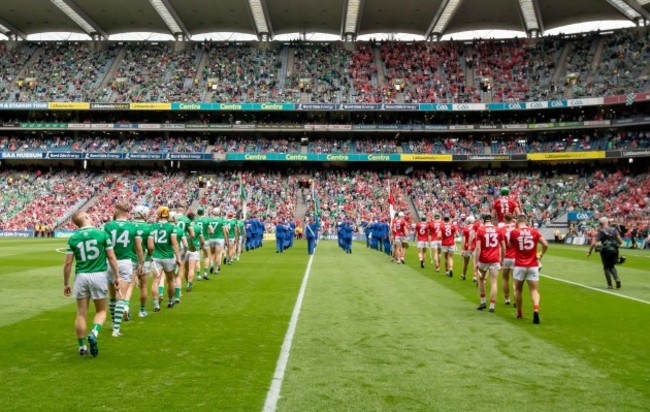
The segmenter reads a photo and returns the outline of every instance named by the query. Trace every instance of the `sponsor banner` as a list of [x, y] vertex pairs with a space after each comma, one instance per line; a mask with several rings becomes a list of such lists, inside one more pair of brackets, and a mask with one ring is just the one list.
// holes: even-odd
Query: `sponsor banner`
[[185, 124], [162, 124], [162, 129], [185, 129]]
[[549, 101], [548, 103], [548, 107], [551, 108], [563, 108], [568, 106], [566, 105], [568, 105], [566, 100], [562, 100], [558, 101]]
[[497, 154], [493, 155], [468, 155], [468, 160], [473, 161], [509, 161], [511, 160], [511, 156], [507, 154]]
[[527, 159], [527, 155], [525, 154], [512, 154], [514, 155], [510, 155], [512, 161], [526, 161]]
[[650, 100], [650, 93], [646, 92], [642, 92], [644, 93], [636, 93], [634, 96], [634, 101], [636, 102], [641, 101], [645, 101]]
[[54, 233], [54, 237], [57, 238], [70, 238], [75, 232], [76, 231], [60, 230], [55, 230]]
[[377, 125], [377, 129], [380, 130], [402, 130], [405, 128], [401, 127], [403, 125], [391, 124], [379, 124], [381, 125]]
[[124, 155], [124, 159], [127, 160], [163, 160], [163, 154], [159, 153], [127, 153], [125, 154]]
[[419, 110], [419, 104], [382, 104], [381, 106], [381, 110], [398, 111], [415, 111]]
[[20, 128], [31, 129], [63, 129], [67, 128], [67, 123], [44, 123], [38, 122], [40, 123], [20, 123], [19, 126]]
[[84, 153], [78, 152], [49, 152], [45, 153], [45, 158], [48, 159], [62, 159], [62, 160], [66, 159], [70, 160], [81, 159], [84, 157]]
[[555, 160], [580, 160], [597, 159], [601, 159], [605, 158], [605, 151], [586, 151], [584, 152], [568, 152], [546, 153], [532, 153], [527, 155], [527, 159], [532, 161]]
[[137, 127], [138, 129], [149, 130], [157, 130], [162, 129], [162, 125], [160, 124], [150, 124], [146, 123], [148, 124], [138, 124]]
[[375, 162], [395, 162], [400, 161], [400, 154], [306, 154], [296, 153], [284, 154], [262, 153], [228, 153], [225, 160], [234, 161], [322, 161], [336, 161], [345, 162], [352, 161]]
[[48, 110], [48, 103], [44, 102], [0, 102], [0, 109], [3, 110]]
[[225, 110], [234, 111], [247, 110], [251, 110], [251, 105], [249, 104], [233, 103], [216, 103], [212, 104], [212, 110]]
[[234, 125], [228, 124], [216, 124], [202, 125], [196, 124], [194, 125], [186, 125], [186, 128], [195, 128], [199, 129], [209, 127], [207, 128], [214, 129], [232, 129]]
[[128, 103], [90, 103], [90, 109], [93, 110], [129, 110], [130, 108], [130, 104]]
[[501, 126], [504, 129], [527, 129], [529, 125], [525, 124], [505, 124]]
[[467, 161], [468, 159], [468, 155], [458, 155], [454, 154], [453, 156], [452, 154], [452, 161]]
[[621, 158], [622, 156], [622, 151], [620, 150], [608, 150], [607, 149], [605, 158]]
[[567, 218], [568, 221], [581, 221], [588, 220], [593, 214], [593, 212], [589, 211], [585, 211], [583, 212], [569, 212]]
[[483, 111], [487, 110], [487, 105], [483, 103], [462, 103], [458, 104], [452, 104], [452, 110], [455, 111]]
[[118, 123], [113, 125], [115, 129], [137, 129], [140, 127], [138, 126], [140, 125], [136, 124]]
[[450, 111], [454, 110], [452, 104], [446, 103], [439, 103], [435, 104], [421, 105], [420, 111], [421, 110], [442, 111]]
[[377, 129], [377, 125], [373, 125], [367, 124], [369, 125], [363, 124], [359, 124], [361, 125], [352, 125], [352, 130], [375, 130]]
[[433, 162], [450, 162], [453, 160], [451, 154], [400, 154], [401, 161]]
[[631, 124], [642, 123], [646, 123], [650, 122], [650, 116], [646, 116], [644, 117], [640, 117], [621, 119], [612, 120], [611, 123], [614, 124]]
[[511, 103], [493, 103], [487, 104], [487, 109], [491, 111], [510, 110], [522, 110], [526, 109], [526, 103], [522, 102], [515, 102]]
[[528, 129], [541, 129], [554, 128], [556, 124], [552, 123], [537, 123], [535, 124], [528, 124]]
[[41, 152], [0, 152], [0, 158], [5, 159], [42, 159], [44, 154]]
[[3, 128], [12, 128], [19, 127], [19, 124], [17, 123], [2, 123], [1, 126]]
[[608, 96], [604, 97], [604, 104], [615, 104], [620, 103], [625, 101], [624, 99], [622, 100], [618, 99], [621, 97], [625, 97], [623, 96]]
[[96, 130], [105, 130], [114, 129], [116, 125], [112, 124], [91, 124], [91, 129]]
[[323, 103], [319, 104], [311, 103], [308, 103], [304, 104], [296, 104], [295, 106], [295, 110], [316, 110], [314, 111], [321, 110], [337, 110], [341, 107], [340, 106], [339, 104], [329, 104]]
[[382, 105], [376, 104], [341, 104], [340, 107], [341, 110], [346, 110], [355, 111], [359, 110], [364, 111], [373, 111], [380, 110]]
[[584, 123], [582, 122], [559, 122], [561, 123], [557, 123], [556, 126], [561, 128], [574, 127], [580, 127], [584, 126]]
[[295, 105], [290, 103], [264, 103], [260, 104], [253, 104], [253, 110], [272, 111], [291, 111], [295, 110]]
[[604, 98], [600, 97], [596, 97], [598, 98], [589, 98], [575, 99], [571, 99], [566, 101], [568, 107], [574, 107], [587, 106], [602, 105], [604, 102]]
[[601, 120], [597, 121], [587, 121], [583, 122], [584, 126], [603, 126], [610, 125], [612, 122], [609, 120]]
[[171, 110], [171, 103], [130, 103], [130, 110], [159, 110], [164, 111]]
[[232, 127], [235, 130], [254, 130], [256, 127], [256, 125], [252, 124], [237, 124]]
[[212, 155], [208, 154], [200, 153], [166, 153], [165, 156], [165, 160], [212, 160]]
[[352, 130], [352, 126], [350, 125], [329, 125], [328, 128], [328, 130], [333, 131], [348, 131]]
[[451, 125], [450, 127], [449, 125], [449, 130], [474, 130], [475, 126], [476, 125]]
[[437, 130], [449, 130], [450, 126], [444, 125], [424, 125], [424, 130], [430, 131]]
[[501, 129], [501, 125], [477, 125], [477, 129], [483, 129], [490, 130], [497, 129]]
[[210, 103], [172, 103], [171, 106], [171, 110], [212, 110], [214, 104]]
[[28, 230], [0, 230], [0, 238], [24, 238], [33, 237], [34, 235], [34, 231]]
[[90, 110], [90, 103], [86, 102], [48, 102], [48, 110]]
[[650, 149], [642, 149], [640, 150], [623, 150], [622, 152], [622, 156], [625, 157], [650, 157]]
[[549, 107], [549, 102], [547, 101], [541, 101], [539, 102], [526, 102], [525, 104], [525, 108], [528, 109], [545, 109]]
[[91, 125], [82, 123], [83, 124], [75, 123], [68, 123], [67, 126], [68, 129], [81, 130], [89, 130], [91, 127]]
[[85, 155], [85, 159], [96, 160], [118, 160], [123, 159], [124, 155], [123, 153], [96, 153], [92, 152], [90, 153], [86, 153]]

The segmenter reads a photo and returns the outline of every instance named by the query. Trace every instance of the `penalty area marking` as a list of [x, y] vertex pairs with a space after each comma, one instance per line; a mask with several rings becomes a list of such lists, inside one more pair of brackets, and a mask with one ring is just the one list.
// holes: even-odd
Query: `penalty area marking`
[[314, 255], [311, 255], [308, 263], [290, 321], [281, 349], [280, 355], [274, 373], [271, 386], [267, 394], [266, 400], [263, 409], [264, 412], [272, 412], [276, 411], [278, 401], [280, 397], [280, 393], [288, 361], [293, 339], [302, 305], [307, 283], [310, 275]]
[[540, 276], [557, 281], [569, 284], [586, 288], [595, 291], [607, 294], [618, 297], [627, 299], [646, 304], [650, 304], [650, 301], [648, 301], [633, 297], [612, 292], [608, 290], [605, 290], [578, 283], [567, 280], [546, 275], [547, 274], [540, 274]]

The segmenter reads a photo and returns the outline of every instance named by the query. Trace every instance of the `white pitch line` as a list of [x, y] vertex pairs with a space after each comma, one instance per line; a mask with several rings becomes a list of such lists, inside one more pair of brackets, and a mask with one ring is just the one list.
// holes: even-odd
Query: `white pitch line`
[[582, 287], [599, 292], [612, 295], [613, 296], [619, 297], [627, 299], [646, 304], [650, 304], [650, 301], [647, 301], [637, 298], [612, 292], [608, 290], [605, 290], [574, 282], [563, 279], [557, 278], [544, 274], [540, 274], [540, 276], [544, 277], [561, 282], [570, 284]]
[[285, 373], [289, 357], [293, 339], [302, 305], [305, 292], [310, 273], [314, 255], [311, 255], [307, 266], [301, 286], [286, 334], [282, 345], [280, 354], [273, 377], [272, 384], [268, 392], [263, 410], [265, 412], [275, 412], [276, 410]]

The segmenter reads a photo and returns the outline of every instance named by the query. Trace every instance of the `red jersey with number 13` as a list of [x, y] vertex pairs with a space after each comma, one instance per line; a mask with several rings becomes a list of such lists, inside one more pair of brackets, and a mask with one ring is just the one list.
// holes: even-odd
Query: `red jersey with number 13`
[[496, 227], [491, 224], [487, 224], [478, 229], [476, 236], [476, 240], [481, 244], [481, 249], [479, 257], [479, 261], [483, 263], [496, 263], [500, 262], [500, 243], [504, 236], [498, 231]]

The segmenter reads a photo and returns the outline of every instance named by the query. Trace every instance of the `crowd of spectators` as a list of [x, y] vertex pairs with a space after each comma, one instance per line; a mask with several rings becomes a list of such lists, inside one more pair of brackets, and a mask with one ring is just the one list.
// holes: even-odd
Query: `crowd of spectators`
[[366, 154], [389, 154], [398, 152], [398, 145], [394, 139], [358, 138], [349, 139], [313, 139], [308, 142], [308, 153], [319, 154], [353, 154], [357, 153]]
[[309, 101], [314, 102], [336, 103], [343, 101], [343, 96], [348, 84], [345, 67], [351, 56], [350, 52], [346, 51], [341, 44], [337, 43], [329, 44], [297, 44], [294, 48], [294, 66], [287, 74], [290, 88], [309, 95]]
[[19, 100], [20, 96], [19, 92], [10, 90], [17, 80], [18, 74], [28, 61], [37, 48], [35, 45], [31, 44], [22, 45], [22, 47], [16, 47], [10, 50], [7, 47], [5, 43], [0, 42], [0, 100], [4, 101]]
[[199, 44], [181, 51], [174, 51], [170, 45], [163, 43], [152, 44], [142, 43], [135, 43], [125, 45], [126, 53], [110, 83], [112, 93], [108, 93], [102, 100], [117, 102], [196, 102], [203, 101], [205, 92], [196, 87], [195, 82], [202, 49]]

